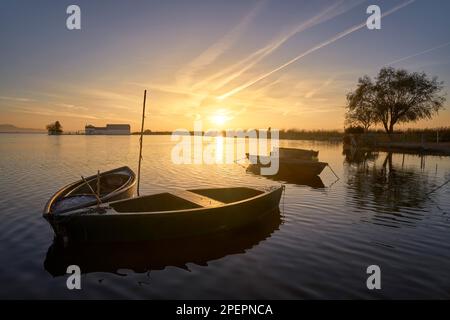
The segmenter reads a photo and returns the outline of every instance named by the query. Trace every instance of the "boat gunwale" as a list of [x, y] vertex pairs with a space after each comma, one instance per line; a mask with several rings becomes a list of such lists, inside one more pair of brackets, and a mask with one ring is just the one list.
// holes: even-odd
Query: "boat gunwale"
[[[313, 154], [316, 156], [320, 153], [319, 152], [318, 150], [309, 149], [305, 149], [288, 147], [277, 147], [278, 151], [286, 151], [294, 153], [301, 153], [308, 154], [306, 153]], [[272, 149], [271, 153], [275, 152]]]
[[[278, 159], [279, 162], [293, 163], [304, 164], [323, 164], [327, 165], [329, 163], [321, 161], [320, 161], [316, 159], [306, 159], [296, 158], [282, 157], [276, 156], [278, 157], [273, 157], [274, 159]], [[258, 160], [262, 158], [263, 159], [272, 159], [272, 157], [270, 156], [258, 156], [250, 155], [256, 157], [260, 158]]]
[[[119, 171], [126, 170], [129, 174], [129, 179], [122, 186], [106, 195], [102, 197], [103, 201], [108, 199], [114, 196], [119, 193], [121, 193], [130, 189], [136, 184], [136, 175], [127, 165], [107, 171], [103, 172], [99, 175], [107, 175]], [[79, 185], [86, 183], [82, 180], [78, 180], [64, 186], [57, 191], [47, 202], [44, 208], [43, 216], [51, 216], [56, 214], [50, 210], [52, 206], [58, 198], [64, 196], [64, 192]], [[58, 212], [59, 213], [64, 213], [79, 210], [84, 208], [74, 208]], [[97, 177], [97, 174], [95, 174], [85, 178], [85, 180], [89, 182], [91, 180]], [[92, 207], [90, 204], [87, 208]], [[66, 192], [69, 193], [70, 191]]]
[[[322, 166], [322, 168], [324, 168], [329, 164], [326, 162], [319, 161], [316, 159], [306, 159], [296, 158], [278, 157], [274, 157], [274, 159], [278, 159], [279, 164], [281, 165], [286, 164], [301, 165]], [[265, 160], [270, 160], [273, 158], [270, 156], [256, 156], [254, 157], [258, 157], [258, 163], [251, 163], [250, 161], [250, 165], [254, 165], [262, 167], [267, 166], [271, 163], [264, 164], [259, 161], [261, 158]], [[255, 155], [250, 155], [253, 156]]]
[[[280, 185], [278, 186], [273, 186], [271, 190], [262, 190], [254, 188], [249, 188], [252, 189], [263, 191], [261, 194], [245, 199], [234, 202], [228, 203], [224, 203], [223, 205], [215, 207], [205, 207], [175, 210], [159, 211], [123, 212], [118, 212], [113, 208], [109, 206], [109, 205], [114, 203], [127, 201], [139, 198], [125, 199], [114, 201], [109, 203], [108, 207], [102, 207], [110, 210], [114, 212], [96, 213], [84, 215], [84, 217], [88, 216], [92, 217], [111, 216], [117, 216], [122, 215], [126, 216], [135, 215], [158, 215], [162, 216], [169, 215], [173, 215], [191, 213], [195, 213], [198, 211], [213, 211], [222, 208], [230, 207], [261, 198], [266, 197], [280, 190], [284, 190], [284, 185]], [[85, 213], [87, 209], [93, 208], [93, 206], [89, 207], [72, 211], [72, 214], [81, 214]], [[56, 217], [67, 218], [69, 212], [65, 212], [65, 214], [59, 215], [54, 216]], [[153, 195], [141, 196], [144, 197], [151, 196]], [[160, 193], [154, 194], [155, 195], [162, 194]], [[208, 189], [214, 189], [213, 187]], [[171, 192], [164, 192], [167, 193]]]

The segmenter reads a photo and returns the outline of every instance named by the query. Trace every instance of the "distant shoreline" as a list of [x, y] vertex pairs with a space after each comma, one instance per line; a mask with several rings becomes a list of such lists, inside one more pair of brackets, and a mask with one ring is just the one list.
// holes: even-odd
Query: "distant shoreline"
[[[320, 130], [316, 131], [279, 131], [279, 139], [290, 140], [305, 140], [328, 141], [342, 141], [344, 136], [344, 132], [334, 131], [323, 131]], [[158, 131], [152, 132], [148, 131], [143, 133], [146, 135], [159, 135], [159, 136], [176, 134], [179, 135], [203, 135], [206, 133], [204, 131], [200, 132], [188, 131], [190, 132], [180, 132], [162, 131]], [[140, 135], [140, 132], [132, 132], [131, 135]], [[218, 131], [218, 133], [222, 133], [226, 137], [226, 131]]]
[[[450, 128], [445, 128], [423, 129], [410, 129], [396, 132], [391, 135], [391, 139], [387, 134], [380, 130], [375, 131], [370, 131], [368, 135], [377, 141], [380, 146], [382, 142], [421, 143], [432, 143], [437, 141], [442, 142], [450, 142]], [[300, 140], [321, 141], [342, 142], [347, 133], [336, 130], [311, 130], [311, 131], [291, 129], [292, 130], [279, 130], [279, 139], [286, 140]], [[200, 132], [188, 131], [154, 131], [146, 130], [143, 134], [147, 136], [167, 136], [175, 134], [180, 135], [204, 135], [205, 131]], [[47, 131], [11, 131], [0, 131], [0, 134], [42, 134], [48, 135]], [[72, 136], [85, 135], [85, 132], [67, 131], [59, 135], [70, 135]], [[140, 132], [133, 132], [128, 135], [140, 135]], [[217, 131], [224, 136], [226, 136], [226, 131]]]
[[[357, 150], [374, 151], [417, 154], [426, 155], [431, 155], [450, 156], [450, 143], [448, 136], [444, 136], [445, 140], [438, 143], [429, 140], [433, 137], [425, 136], [424, 140], [419, 142], [419, 137], [406, 133], [404, 137], [410, 139], [399, 139], [402, 140], [407, 140], [411, 139], [411, 141], [386, 141], [386, 135], [382, 133], [379, 133], [375, 135], [376, 140], [374, 145], [360, 145], [356, 147]], [[302, 134], [290, 135], [280, 134], [280, 140], [301, 141], [317, 141], [333, 143], [340, 143], [344, 142], [344, 150], [348, 149], [344, 141], [344, 133], [337, 135], [315, 135], [306, 132]], [[49, 135], [45, 132], [0, 132], [0, 134], [15, 135], [13, 134], [26, 135], [70, 136], [107, 136], [109, 137], [138, 136], [140, 133], [133, 133], [129, 135], [90, 135], [70, 133], [55, 135]], [[172, 132], [151, 132], [144, 135], [161, 136], [165, 136], [172, 135]], [[179, 132], [179, 136], [186, 135], [186, 133]], [[402, 137], [402, 134], [397, 134], [397, 138]]]
[[0, 134], [47, 134], [47, 132], [19, 132], [21, 131], [17, 132], [13, 132], [7, 131], [9, 132], [0, 132]]

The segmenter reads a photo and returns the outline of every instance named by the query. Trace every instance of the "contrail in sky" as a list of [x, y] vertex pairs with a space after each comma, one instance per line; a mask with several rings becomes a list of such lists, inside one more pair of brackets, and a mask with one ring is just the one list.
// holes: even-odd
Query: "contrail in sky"
[[187, 66], [179, 72], [178, 77], [181, 82], [191, 82], [193, 74], [197, 71], [210, 64], [213, 62], [234, 44], [241, 34], [255, 18], [267, 1], [261, 1], [254, 7], [251, 10], [234, 28], [202, 53], [193, 61]]
[[[349, 4], [343, 0], [340, 0], [320, 12], [316, 15], [298, 25], [289, 32], [281, 36], [265, 46], [256, 51], [242, 60], [230, 66], [194, 85], [193, 88], [198, 88], [213, 82], [212, 90], [217, 90], [224, 86], [238, 77], [275, 51], [291, 38], [297, 34], [314, 26], [324, 22], [342, 14], [350, 10], [357, 5], [361, 4], [361, 2], [365, 0], [359, 0]], [[340, 8], [342, 4], [346, 4], [344, 7]]]
[[238, 77], [251, 68], [280, 47], [291, 38], [297, 34], [314, 26], [332, 19], [335, 17], [345, 13], [361, 3], [361, 1], [353, 3], [342, 8], [338, 8], [343, 4], [347, 4], [342, 0], [335, 3], [318, 14], [297, 26], [287, 34], [264, 47], [237, 64], [238, 67], [243, 64], [247, 64], [245, 66], [234, 72], [218, 82], [213, 88], [214, 91], [224, 86]]
[[[290, 60], [276, 68], [262, 75], [257, 78], [250, 81], [222, 95], [217, 97], [217, 98], [222, 100], [235, 94], [249, 87], [286, 67], [300, 59], [346, 36], [366, 26], [366, 22], [363, 22], [348, 29], [319, 44], [299, 55]], [[409, 0], [387, 11], [380, 16], [385, 17], [414, 2], [416, 0]]]
[[417, 56], [428, 53], [435, 50], [445, 47], [449, 45], [450, 45], [450, 41], [445, 43], [428, 49], [411, 55], [395, 60], [387, 64], [388, 66], [391, 65], [392, 65]]

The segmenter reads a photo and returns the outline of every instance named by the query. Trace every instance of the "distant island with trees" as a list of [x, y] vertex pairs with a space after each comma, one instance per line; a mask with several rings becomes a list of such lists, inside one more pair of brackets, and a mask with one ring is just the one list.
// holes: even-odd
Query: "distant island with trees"
[[49, 124], [46, 127], [47, 130], [49, 135], [59, 135], [63, 133], [62, 126], [59, 121], [56, 121], [56, 122]]

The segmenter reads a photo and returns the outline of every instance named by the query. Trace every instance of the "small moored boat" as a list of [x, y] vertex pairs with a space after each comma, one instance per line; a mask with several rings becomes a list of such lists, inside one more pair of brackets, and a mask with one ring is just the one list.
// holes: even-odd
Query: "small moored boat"
[[283, 186], [261, 189], [241, 187], [185, 190], [155, 194], [111, 202], [104, 205], [76, 210], [55, 215], [49, 214], [44, 215], [54, 229], [56, 235], [69, 242], [94, 242], [98, 241], [115, 242], [149, 240], [175, 238], [212, 233], [239, 228], [250, 224], [278, 207], [282, 192]]
[[291, 148], [286, 148], [280, 147], [278, 150], [280, 159], [281, 158], [293, 158], [309, 160], [315, 159], [318, 157], [319, 151]]
[[272, 151], [270, 156], [256, 155], [252, 155], [246, 152], [246, 158], [251, 161], [247, 170], [259, 175], [262, 168], [271, 166], [271, 161], [275, 159], [279, 163], [279, 168], [277, 174], [286, 175], [291, 175], [294, 177], [307, 177], [319, 175], [328, 164], [328, 163], [318, 161], [318, 155], [319, 151], [287, 148], [278, 148], [278, 155]]
[[[279, 158], [280, 159], [295, 159], [308, 160], [317, 161], [319, 151], [302, 149], [280, 147], [279, 149], [278, 147], [278, 155], [274, 154], [274, 151], [271, 151], [270, 156]], [[246, 157], [250, 160], [250, 157], [254, 158], [259, 156], [258, 155], [251, 155], [248, 153], [246, 153]], [[264, 157], [269, 157], [267, 156], [260, 156], [259, 157], [263, 158]]]
[[53, 195], [47, 203], [44, 209], [44, 216], [49, 215], [55, 215], [74, 210], [95, 205], [99, 202], [106, 202], [128, 198], [132, 196], [134, 192], [136, 183], [136, 177], [133, 171], [129, 167], [125, 166], [119, 168], [94, 175], [70, 184], [62, 188]]

